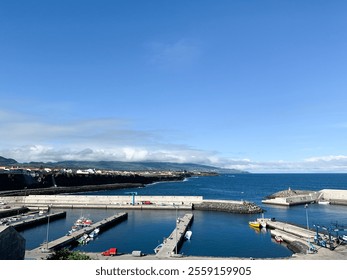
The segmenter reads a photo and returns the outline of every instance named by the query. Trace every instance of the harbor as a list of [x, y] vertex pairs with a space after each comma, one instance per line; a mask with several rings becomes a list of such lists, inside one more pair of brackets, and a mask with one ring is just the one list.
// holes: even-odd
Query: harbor
[[[133, 251], [142, 251], [141, 259], [160, 259], [153, 251], [158, 244], [172, 235], [173, 230], [176, 226], [176, 212], [179, 217], [191, 212], [194, 216], [194, 221], [189, 228], [193, 233], [192, 239], [181, 244], [178, 248], [178, 256], [185, 258], [235, 258], [239, 259], [248, 258], [264, 259], [269, 258], [314, 258], [347, 259], [343, 251], [346, 245], [337, 246], [334, 250], [312, 243], [318, 249], [318, 254], [297, 253], [289, 249], [288, 244], [301, 238], [289, 231], [281, 232], [281, 225], [274, 228], [258, 231], [249, 227], [248, 222], [259, 217], [260, 213], [249, 214], [235, 211], [238, 207], [244, 207], [247, 201], [254, 201], [259, 204], [265, 195], [277, 190], [272, 187], [268, 189], [262, 188], [260, 193], [249, 191], [236, 185], [231, 191], [230, 183], [241, 181], [237, 185], [247, 187], [247, 180], [254, 178], [265, 177], [265, 175], [241, 175], [234, 177], [224, 176], [216, 177], [192, 178], [184, 182], [168, 182], [151, 185], [141, 189], [136, 189], [136, 194], [124, 194], [132, 190], [116, 190], [87, 194], [71, 195], [38, 196], [30, 195], [24, 196], [4, 197], [0, 199], [4, 203], [3, 208], [10, 206], [17, 210], [23, 207], [34, 209], [52, 204], [51, 211], [67, 211], [66, 219], [59, 219], [50, 223], [49, 240], [57, 240], [66, 234], [75, 220], [82, 215], [89, 217], [96, 221], [100, 221], [113, 215], [118, 211], [126, 211], [128, 215], [127, 221], [111, 227], [92, 242], [82, 246], [78, 246], [73, 250], [79, 250], [98, 259], [108, 258], [113, 259], [140, 258], [132, 255]], [[312, 232], [311, 241], [315, 230], [314, 225], [324, 225], [328, 227], [337, 220], [342, 224], [346, 224], [345, 214], [345, 205], [310, 203], [307, 208], [299, 204], [288, 207], [280, 205], [266, 204], [262, 205], [266, 217], [274, 217], [276, 222], [282, 221], [285, 228], [293, 224], [305, 229], [307, 224], [306, 211], [309, 219], [309, 227]], [[27, 253], [41, 246], [47, 226], [43, 224], [19, 231], [27, 241]], [[112, 247], [118, 248], [118, 254], [113, 257], [102, 257], [100, 253]], [[284, 240], [281, 244], [275, 241], [273, 237], [282, 234]], [[167, 254], [172, 256], [177, 255], [173, 245]], [[284, 190], [283, 184], [278, 183], [277, 191]], [[303, 243], [308, 244], [307, 239], [303, 230]], [[206, 192], [206, 186], [218, 185], [218, 188], [212, 187]], [[317, 184], [317, 192], [324, 189]], [[207, 229], [215, 229], [212, 235]], [[161, 195], [164, 193], [173, 193], [169, 196]], [[327, 254], [323, 256], [322, 252], [327, 250]], [[298, 185], [303, 183], [302, 176]], [[254, 185], [254, 181], [250, 181], [249, 185]], [[26, 253], [26, 258], [30, 259], [30, 255]], [[299, 189], [296, 185], [291, 189]], [[291, 233], [293, 239], [288, 238]], [[204, 206], [200, 211], [199, 206]], [[11, 201], [16, 202], [11, 205]]]
[[78, 230], [55, 240], [49, 241], [47, 240], [45, 244], [32, 250], [26, 252], [26, 258], [31, 259], [46, 259], [53, 251], [58, 250], [72, 244], [73, 242], [77, 242], [77, 240], [86, 234], [88, 235], [96, 229], [100, 229], [101, 232], [127, 219], [127, 213], [120, 213], [113, 216], [109, 217], [85, 227]]

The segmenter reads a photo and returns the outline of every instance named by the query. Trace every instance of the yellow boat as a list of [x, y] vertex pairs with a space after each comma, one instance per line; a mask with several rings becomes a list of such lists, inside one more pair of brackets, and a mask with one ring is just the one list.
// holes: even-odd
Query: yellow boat
[[261, 228], [261, 223], [257, 221], [250, 221], [249, 224], [251, 227], [256, 228]]

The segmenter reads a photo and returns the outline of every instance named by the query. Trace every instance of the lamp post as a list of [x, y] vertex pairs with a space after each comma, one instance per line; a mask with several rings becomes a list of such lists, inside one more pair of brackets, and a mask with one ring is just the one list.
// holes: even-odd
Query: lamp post
[[175, 253], [177, 256], [177, 245], [178, 247], [177, 240], [177, 233], [178, 227], [177, 229], [178, 224], [177, 223], [178, 219], [177, 212], [177, 207], [174, 202], [173, 205], [175, 208], [176, 214], [176, 218], [175, 222], [176, 221], [175, 236], [175, 244], [176, 242], [175, 249]]
[[306, 218], [307, 230], [309, 230], [308, 213], [308, 209], [307, 211], [308, 205], [309, 204], [305, 204], [306, 216]]
[[308, 204], [305, 204], [306, 217], [307, 233], [307, 240], [309, 249], [307, 250], [310, 250], [309, 233], [309, 227], [308, 216], [308, 212], [307, 207], [308, 209]]
[[46, 239], [46, 249], [47, 253], [49, 251], [48, 248], [49, 233], [50, 217], [50, 210], [52, 206], [52, 204], [48, 207], [47, 214], [47, 224]]
[[23, 204], [24, 208], [26, 204], [26, 197], [27, 187], [24, 187], [24, 204], [23, 202], [24, 206]]
[[49, 232], [50, 215], [48, 212], [47, 216], [48, 214], [47, 224], [46, 239], [46, 249], [48, 253], [48, 246]]

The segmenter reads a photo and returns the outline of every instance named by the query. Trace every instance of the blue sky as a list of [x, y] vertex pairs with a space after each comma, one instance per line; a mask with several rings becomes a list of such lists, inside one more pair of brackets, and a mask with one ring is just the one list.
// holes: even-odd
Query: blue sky
[[304, 1], [252, 0], [189, 1], [131, 0], [95, 1], [13, 0], [0, 2], [0, 155], [21, 161], [94, 160], [154, 160], [201, 163], [258, 172], [347, 172], [347, 90], [347, 2], [311, 0]]

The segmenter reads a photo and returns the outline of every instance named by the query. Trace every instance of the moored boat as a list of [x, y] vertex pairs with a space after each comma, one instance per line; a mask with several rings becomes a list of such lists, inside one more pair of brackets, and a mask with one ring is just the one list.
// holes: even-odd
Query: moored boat
[[97, 237], [99, 233], [100, 229], [98, 228], [94, 229], [89, 235], [90, 239], [91, 237], [92, 239]]
[[325, 205], [329, 205], [330, 203], [330, 201], [323, 200], [319, 200], [318, 203], [319, 204]]
[[82, 245], [86, 244], [89, 240], [86, 239], [90, 238], [88, 236], [88, 234], [85, 234], [83, 235], [78, 239], [77, 240], [78, 243]]
[[155, 254], [157, 254], [163, 246], [162, 242], [161, 244], [160, 244], [156, 247], [154, 249]]
[[249, 225], [254, 228], [260, 229], [261, 227], [261, 226], [260, 222], [256, 221], [249, 221]]
[[78, 218], [74, 224], [76, 226], [80, 226], [84, 227], [86, 226], [90, 226], [93, 222], [92, 220], [84, 217], [80, 217], [79, 220]]
[[188, 230], [185, 234], [184, 238], [187, 240], [190, 240], [192, 235], [192, 231]]
[[283, 238], [281, 236], [277, 235], [275, 235], [274, 238], [276, 241], [277, 242], [281, 243], [282, 241], [283, 243]]
[[270, 219], [269, 218], [265, 218], [264, 215], [264, 213], [262, 213], [262, 217], [261, 218], [257, 218], [257, 222], [259, 222], [262, 228], [266, 228], [267, 227], [267, 223]]

